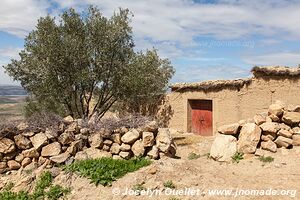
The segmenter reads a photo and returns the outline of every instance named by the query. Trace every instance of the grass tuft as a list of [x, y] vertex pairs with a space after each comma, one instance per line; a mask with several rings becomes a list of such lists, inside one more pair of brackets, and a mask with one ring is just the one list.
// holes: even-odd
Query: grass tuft
[[240, 152], [237, 152], [231, 157], [233, 162], [235, 163], [239, 163], [240, 160], [244, 159], [243, 156], [244, 154]]
[[129, 172], [133, 172], [145, 166], [147, 166], [152, 162], [145, 158], [136, 158], [128, 160], [115, 160], [111, 158], [102, 158], [100, 159], [94, 159], [78, 161], [67, 166], [65, 168], [66, 171], [74, 172], [78, 172], [82, 176], [91, 179], [91, 181], [97, 185], [100, 184], [104, 186], [109, 186], [114, 181], [122, 177]]
[[191, 152], [190, 154], [189, 152], [188, 159], [190, 160], [194, 160], [200, 158], [200, 155], [193, 152]]
[[274, 158], [270, 156], [264, 157], [266, 156], [261, 156], [260, 155], [259, 160], [265, 163], [269, 163], [274, 161]]
[[163, 185], [164, 185], [164, 187], [172, 189], [175, 189], [175, 185], [172, 180], [170, 180], [166, 181]]

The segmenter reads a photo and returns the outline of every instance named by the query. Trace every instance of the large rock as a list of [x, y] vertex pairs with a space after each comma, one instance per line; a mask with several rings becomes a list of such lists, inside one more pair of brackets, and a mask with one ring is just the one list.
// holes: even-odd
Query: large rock
[[137, 129], [133, 129], [124, 134], [121, 138], [121, 140], [123, 143], [132, 144], [140, 137], [140, 133]]
[[53, 143], [52, 143], [42, 148], [41, 155], [41, 156], [46, 157], [55, 156], [60, 154], [61, 152], [61, 146], [59, 142], [55, 142]]
[[293, 134], [289, 131], [281, 129], [281, 130], [278, 131], [280, 132], [276, 133], [280, 136], [282, 136], [288, 138], [292, 138], [292, 136]]
[[129, 159], [131, 156], [131, 152], [126, 151], [125, 153], [125, 151], [121, 151], [119, 154], [120, 157], [124, 159]]
[[240, 126], [239, 123], [232, 123], [234, 124], [224, 125], [219, 127], [218, 130], [219, 133], [227, 135], [233, 135], [237, 134], [239, 127]]
[[298, 135], [293, 135], [292, 138], [293, 140], [292, 145], [295, 146], [300, 146], [300, 135], [296, 134]]
[[152, 146], [151, 150], [147, 153], [147, 157], [148, 156], [152, 159], [158, 159], [159, 155], [159, 151], [157, 147], [156, 146]]
[[277, 147], [275, 143], [272, 141], [271, 140], [267, 141], [261, 142], [261, 147], [262, 149], [270, 151], [274, 153], [277, 151]]
[[154, 134], [151, 132], [143, 132], [142, 135], [142, 139], [144, 147], [149, 147], [153, 146], [155, 141]]
[[266, 116], [265, 116], [261, 114], [256, 114], [253, 119], [254, 119], [254, 122], [258, 125], [260, 125], [266, 122]]
[[13, 160], [11, 160], [7, 162], [7, 164], [10, 170], [18, 170], [21, 166], [19, 163]]
[[119, 133], [115, 133], [110, 136], [112, 137], [110, 137], [113, 142], [119, 144], [120, 146], [122, 142], [121, 139], [121, 134]]
[[25, 149], [22, 153], [26, 159], [26, 157], [29, 158], [38, 158], [39, 157], [39, 153], [33, 146], [33, 148], [26, 150]]
[[231, 161], [231, 157], [236, 153], [237, 149], [237, 139], [233, 136], [229, 135], [225, 135], [219, 134], [221, 135], [217, 135], [211, 147], [210, 154], [210, 156], [214, 159], [218, 161]]
[[120, 145], [117, 143], [113, 143], [110, 149], [110, 152], [113, 154], [118, 154], [120, 151]]
[[102, 148], [103, 146], [103, 139], [99, 133], [95, 133], [97, 134], [94, 134], [88, 137], [90, 138], [88, 139], [89, 141], [90, 146], [96, 148]]
[[272, 114], [278, 117], [281, 117], [284, 111], [283, 106], [279, 104], [271, 104], [269, 107], [268, 111], [268, 115], [272, 115]]
[[122, 143], [120, 147], [120, 150], [123, 151], [130, 151], [131, 147], [130, 145], [123, 143]]
[[134, 155], [137, 156], [143, 156], [145, 152], [145, 150], [142, 140], [138, 140], [132, 145], [131, 149]]
[[264, 132], [275, 133], [276, 133], [280, 130], [280, 126], [279, 123], [273, 122], [266, 122], [262, 124], [261, 123], [260, 127]]
[[300, 113], [298, 112], [284, 112], [282, 119], [283, 122], [289, 125], [299, 124], [300, 120]]
[[30, 138], [32, 144], [35, 149], [39, 150], [40, 148], [48, 143], [48, 139], [46, 135], [43, 133], [39, 133]]
[[168, 152], [171, 147], [172, 142], [173, 144], [172, 138], [170, 134], [170, 132], [168, 128], [160, 128], [159, 130], [158, 128], [158, 133], [156, 139], [156, 145], [157, 147], [161, 152], [168, 153]]
[[63, 133], [59, 136], [58, 141], [59, 142], [63, 145], [70, 144], [75, 140], [75, 136], [74, 136], [73, 132], [65, 132]]
[[0, 139], [0, 153], [6, 154], [9, 153], [13, 152], [15, 149], [15, 143], [11, 140], [7, 138], [4, 138]]
[[105, 157], [112, 157], [112, 154], [108, 152], [99, 150], [100, 149], [92, 148], [87, 148], [89, 149], [85, 149], [84, 152], [88, 155], [89, 159], [97, 159]]
[[261, 134], [261, 129], [254, 123], [246, 123], [242, 128], [239, 135], [239, 139], [237, 144], [238, 146], [238, 151], [243, 153], [248, 154], [255, 153], [256, 149], [257, 146], [260, 140]]
[[68, 157], [69, 159], [71, 155], [68, 153], [67, 152], [54, 156], [50, 157], [50, 159], [52, 162], [60, 164], [61, 163], [65, 163], [63, 162], [67, 161]]
[[19, 149], [23, 150], [31, 148], [31, 141], [22, 135], [20, 134], [15, 136], [14, 135], [14, 139], [16, 144]]
[[281, 136], [278, 136], [276, 140], [275, 139], [275, 143], [276, 143], [278, 147], [283, 147], [287, 148], [291, 146], [293, 142], [293, 141], [292, 139]]

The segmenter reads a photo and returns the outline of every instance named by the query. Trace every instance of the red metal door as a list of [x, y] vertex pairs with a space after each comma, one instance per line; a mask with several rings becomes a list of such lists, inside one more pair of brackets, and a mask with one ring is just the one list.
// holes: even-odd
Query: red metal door
[[191, 110], [191, 117], [192, 121], [191, 126], [191, 131], [194, 133], [199, 134], [205, 136], [211, 136], [212, 134], [212, 101], [210, 100], [192, 100], [191, 102], [190, 100]]

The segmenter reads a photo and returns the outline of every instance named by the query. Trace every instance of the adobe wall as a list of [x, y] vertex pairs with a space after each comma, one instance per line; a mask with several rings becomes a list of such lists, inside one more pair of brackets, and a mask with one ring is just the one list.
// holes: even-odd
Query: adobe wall
[[198, 99], [213, 100], [213, 133], [215, 133], [218, 127], [222, 125], [236, 122], [242, 119], [252, 118], [255, 114], [265, 112], [271, 103], [273, 103], [277, 100], [280, 100], [288, 105], [290, 104], [299, 105], [300, 103], [300, 80], [296, 78], [287, 77], [289, 78], [267, 77], [262, 77], [258, 78], [253, 78], [252, 82], [248, 85], [243, 86], [240, 90], [236, 89], [224, 89], [216, 91], [195, 91], [171, 92], [167, 97], [169, 103], [173, 112], [173, 113], [169, 122], [169, 127], [182, 131], [187, 132], [189, 123], [188, 116], [188, 99]]

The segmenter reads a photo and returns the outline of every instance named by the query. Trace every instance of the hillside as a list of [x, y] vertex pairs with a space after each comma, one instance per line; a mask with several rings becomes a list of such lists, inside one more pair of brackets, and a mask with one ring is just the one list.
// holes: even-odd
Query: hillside
[[0, 96], [15, 96], [26, 95], [26, 91], [20, 86], [8, 85], [0, 85]]

